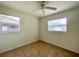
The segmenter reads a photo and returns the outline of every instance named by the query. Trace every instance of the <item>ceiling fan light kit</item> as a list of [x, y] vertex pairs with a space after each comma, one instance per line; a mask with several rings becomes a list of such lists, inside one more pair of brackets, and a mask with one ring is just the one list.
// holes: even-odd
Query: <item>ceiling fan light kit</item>
[[41, 10], [42, 10], [43, 17], [45, 14], [45, 10], [43, 9], [55, 10], [58, 8], [47, 6], [47, 4], [51, 1], [39, 1], [40, 7], [40, 8], [34, 10], [34, 11]]

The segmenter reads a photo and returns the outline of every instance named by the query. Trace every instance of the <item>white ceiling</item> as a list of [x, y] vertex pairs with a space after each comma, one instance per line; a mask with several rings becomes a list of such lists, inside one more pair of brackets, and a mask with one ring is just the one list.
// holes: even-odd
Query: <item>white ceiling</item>
[[[56, 12], [55, 10], [51, 10], [45, 9], [45, 15], [42, 14], [42, 10], [39, 9], [40, 5], [39, 1], [0, 1], [0, 4], [14, 9], [28, 13], [30, 13], [39, 17], [47, 16], [48, 15], [53, 14], [67, 10], [73, 8], [77, 6], [79, 6], [79, 1], [48, 1], [50, 2], [46, 5], [52, 7], [56, 7], [57, 8]], [[39, 10], [36, 10], [37, 9]], [[35, 10], [37, 11], [34, 11]]]

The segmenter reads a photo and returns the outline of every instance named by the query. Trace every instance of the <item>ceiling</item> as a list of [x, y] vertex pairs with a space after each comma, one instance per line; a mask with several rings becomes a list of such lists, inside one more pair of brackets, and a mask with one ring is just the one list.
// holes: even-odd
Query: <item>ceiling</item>
[[[57, 9], [58, 10], [53, 10], [45, 9], [45, 15], [42, 14], [42, 10], [39, 9], [40, 5], [40, 2], [39, 4], [40, 1], [0, 1], [0, 4], [5, 6], [8, 7], [18, 10], [24, 12], [32, 14], [38, 17], [41, 17], [53, 14], [67, 10], [75, 7], [79, 6], [79, 1], [48, 1], [50, 2], [46, 5], [52, 7], [56, 7]], [[36, 10], [37, 9], [39, 10]], [[37, 11], [34, 11], [35, 10]]]

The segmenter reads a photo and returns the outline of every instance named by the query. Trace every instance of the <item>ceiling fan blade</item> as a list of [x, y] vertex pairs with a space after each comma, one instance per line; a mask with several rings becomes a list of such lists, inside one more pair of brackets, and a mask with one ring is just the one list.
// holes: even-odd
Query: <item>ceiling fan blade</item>
[[40, 4], [45, 7], [49, 2], [50, 1], [41, 1]]
[[44, 4], [45, 7], [49, 2], [50, 1], [45, 1]]
[[41, 7], [37, 8], [31, 11], [34, 12], [41, 9]]
[[56, 10], [58, 8], [46, 6], [45, 8], [47, 9]]

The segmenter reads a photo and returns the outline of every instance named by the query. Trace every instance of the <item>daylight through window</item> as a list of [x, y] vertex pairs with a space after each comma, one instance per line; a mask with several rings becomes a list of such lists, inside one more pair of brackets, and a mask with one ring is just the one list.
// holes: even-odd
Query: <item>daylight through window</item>
[[67, 30], [67, 18], [61, 18], [63, 19], [59, 19], [48, 21], [48, 31], [59, 31], [66, 32]]
[[20, 31], [20, 18], [11, 16], [5, 15], [0, 14], [0, 31], [14, 31], [12, 32], [16, 31]]

